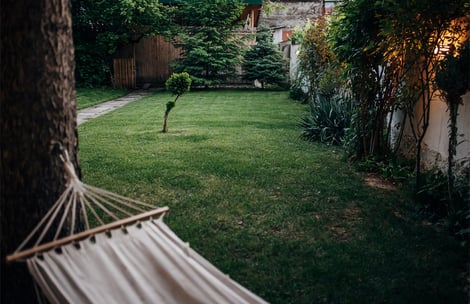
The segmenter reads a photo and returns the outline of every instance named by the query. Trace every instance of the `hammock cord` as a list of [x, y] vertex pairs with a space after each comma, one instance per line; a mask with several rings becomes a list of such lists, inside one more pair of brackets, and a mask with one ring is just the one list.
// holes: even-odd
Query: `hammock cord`
[[[59, 157], [63, 163], [64, 167], [66, 182], [66, 187], [64, 191], [50, 209], [26, 238], [15, 251], [14, 254], [21, 252], [27, 244], [33, 244], [33, 248], [38, 246], [44, 243], [47, 236], [51, 239], [52, 242], [65, 235], [72, 236], [79, 233], [77, 223], [83, 223], [83, 227], [79, 227], [86, 231], [90, 230], [97, 226], [103, 226], [112, 221], [117, 221], [156, 209], [155, 206], [122, 196], [102, 189], [85, 184], [81, 182], [76, 173], [74, 166], [70, 160], [67, 150], [61, 148], [62, 153]], [[34, 242], [32, 240], [38, 233], [39, 235]], [[52, 227], [57, 227], [51, 235]], [[123, 224], [122, 228], [126, 228]], [[161, 212], [166, 212], [166, 209]]]

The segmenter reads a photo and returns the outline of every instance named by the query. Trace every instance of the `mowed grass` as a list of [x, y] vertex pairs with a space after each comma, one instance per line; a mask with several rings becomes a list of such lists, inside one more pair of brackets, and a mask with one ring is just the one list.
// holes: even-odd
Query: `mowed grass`
[[79, 110], [85, 108], [107, 101], [124, 96], [129, 92], [125, 89], [118, 89], [108, 88], [77, 88], [77, 109]]
[[369, 186], [345, 159], [340, 149], [300, 140], [297, 122], [308, 108], [288, 99], [286, 92], [247, 90], [216, 90], [192, 92], [179, 99], [169, 118], [169, 134], [160, 133], [165, 105], [173, 97], [163, 92], [153, 94], [105, 116], [87, 122], [79, 127], [81, 167], [85, 182], [143, 201], [171, 208], [164, 220], [181, 238], [225, 273], [271, 303], [466, 303], [461, 276], [467, 256], [454, 240], [444, 233], [421, 223], [414, 215], [414, 208], [407, 194], [397, 189], [390, 190]]

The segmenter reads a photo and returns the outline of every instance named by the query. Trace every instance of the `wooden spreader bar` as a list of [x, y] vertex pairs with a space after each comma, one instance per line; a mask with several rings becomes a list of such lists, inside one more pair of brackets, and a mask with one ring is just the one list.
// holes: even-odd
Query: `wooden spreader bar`
[[167, 207], [162, 207], [157, 209], [140, 214], [124, 219], [120, 220], [107, 224], [94, 228], [57, 240], [33, 247], [29, 249], [14, 253], [6, 257], [7, 263], [11, 263], [19, 260], [27, 258], [37, 253], [43, 252], [67, 244], [84, 239], [97, 234], [108, 231], [125, 226], [133, 224], [140, 221], [146, 220], [155, 216], [160, 215], [167, 212], [170, 209]]

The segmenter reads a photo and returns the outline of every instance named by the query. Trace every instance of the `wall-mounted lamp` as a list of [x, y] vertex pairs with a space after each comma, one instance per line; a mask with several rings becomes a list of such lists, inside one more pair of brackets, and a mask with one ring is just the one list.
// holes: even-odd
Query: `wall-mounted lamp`
[[451, 53], [453, 53], [455, 50], [455, 46], [452, 44], [439, 44], [441, 45], [437, 45], [434, 51], [434, 54], [439, 56], [440, 57], [444, 57]]

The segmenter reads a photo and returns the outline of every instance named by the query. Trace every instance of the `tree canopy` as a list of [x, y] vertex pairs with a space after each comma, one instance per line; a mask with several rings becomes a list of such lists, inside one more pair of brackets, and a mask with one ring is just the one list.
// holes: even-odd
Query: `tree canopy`
[[276, 84], [282, 86], [286, 81], [287, 70], [286, 68], [287, 62], [283, 58], [282, 54], [278, 48], [273, 44], [272, 31], [266, 26], [259, 26], [256, 37], [256, 44], [251, 47], [246, 53], [244, 57], [243, 68], [243, 79], [249, 80], [251, 81], [258, 80], [264, 89], [265, 84]]
[[179, 30], [175, 38], [174, 44], [182, 49], [182, 57], [173, 63], [173, 67], [176, 72], [188, 72], [193, 80], [194, 85], [201, 86], [208, 86], [223, 83], [227, 78], [236, 74], [236, 69], [240, 62], [244, 47], [243, 40], [235, 31], [239, 26], [238, 20], [243, 8], [243, 3], [239, 0], [195, 0], [193, 1], [180, 1], [175, 12], [175, 19], [180, 25]]
[[174, 108], [179, 97], [188, 92], [189, 92], [191, 86], [192, 80], [189, 74], [185, 72], [180, 73], [174, 73], [169, 77], [165, 83], [166, 90], [170, 92], [174, 95], [177, 95], [173, 101], [169, 101], [166, 105], [166, 110], [164, 116], [164, 122], [162, 132], [167, 134], [168, 130], [168, 119], [170, 111]]
[[451, 21], [464, 15], [468, 7], [464, 0], [445, 1], [441, 0], [431, 2], [427, 0], [400, 1], [387, 1], [349, 0], [339, 7], [334, 17], [331, 35], [336, 56], [347, 66], [348, 77], [351, 83], [353, 93], [359, 109], [357, 135], [361, 142], [357, 150], [359, 157], [390, 155], [388, 141], [391, 126], [385, 127], [387, 116], [398, 108], [405, 109], [409, 118], [413, 118], [413, 111], [418, 101], [423, 101], [423, 118], [415, 120], [423, 123], [420, 125], [410, 124], [419, 149], [429, 122], [429, 103], [435, 91], [432, 85], [438, 55], [434, 52], [443, 42], [444, 38], [449, 35], [449, 29], [455, 33], [462, 30], [456, 29], [452, 30]]
[[171, 7], [159, 4], [158, 0], [104, 0], [100, 1], [88, 0], [72, 0], [72, 12], [74, 41], [76, 48], [75, 54], [76, 64], [76, 77], [78, 85], [85, 86], [108, 85], [112, 82], [112, 57], [120, 46], [136, 42], [146, 35], [168, 32], [170, 27]]

